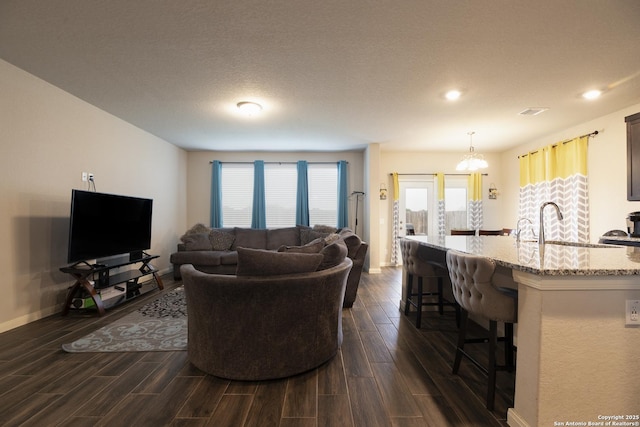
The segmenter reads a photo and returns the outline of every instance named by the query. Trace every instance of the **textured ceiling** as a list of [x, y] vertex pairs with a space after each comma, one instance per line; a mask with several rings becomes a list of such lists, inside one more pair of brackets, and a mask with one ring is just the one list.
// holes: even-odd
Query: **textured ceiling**
[[[382, 143], [382, 150], [462, 150], [468, 147], [467, 131], [475, 131], [474, 144], [478, 151], [499, 151], [640, 102], [640, 0], [544, 0], [532, 1], [466, 0], [353, 0], [303, 1], [281, 0], [189, 0], [170, 2], [151, 0], [1, 0], [0, 5], [0, 58], [118, 117], [188, 150], [306, 150], [313, 151], [359, 149], [372, 142]], [[248, 119], [233, 113], [236, 102], [254, 99], [265, 106], [262, 115]], [[595, 87], [606, 91], [597, 101], [583, 101], [581, 93]], [[442, 95], [454, 87], [464, 91], [458, 102], [447, 102]], [[539, 116], [521, 116], [517, 113], [529, 107], [550, 108]]]

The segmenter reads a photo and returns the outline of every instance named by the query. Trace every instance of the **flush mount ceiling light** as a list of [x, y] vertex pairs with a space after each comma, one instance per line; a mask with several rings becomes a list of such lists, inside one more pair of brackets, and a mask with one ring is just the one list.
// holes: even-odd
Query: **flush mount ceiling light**
[[488, 164], [482, 155], [475, 152], [472, 141], [473, 136], [476, 132], [467, 132], [470, 137], [470, 147], [469, 151], [458, 164], [456, 168], [457, 171], [475, 171], [479, 169], [487, 168]]
[[251, 116], [255, 115], [261, 112], [262, 108], [263, 107], [259, 104], [252, 102], [246, 101], [241, 102], [237, 103], [237, 107], [243, 115]]
[[461, 95], [461, 92], [457, 90], [451, 90], [446, 93], [445, 96], [446, 99], [452, 101], [459, 99]]
[[593, 100], [599, 98], [602, 93], [600, 90], [590, 90], [582, 94], [583, 98], [587, 99], [588, 100]]

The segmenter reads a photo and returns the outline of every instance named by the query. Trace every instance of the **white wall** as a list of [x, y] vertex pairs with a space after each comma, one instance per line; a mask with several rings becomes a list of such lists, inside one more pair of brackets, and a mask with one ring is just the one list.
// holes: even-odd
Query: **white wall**
[[82, 171], [94, 173], [97, 191], [153, 198], [154, 206], [151, 253], [161, 255], [155, 265], [161, 269], [169, 269], [169, 257], [186, 225], [186, 152], [107, 113], [5, 62], [0, 59], [0, 142], [2, 149], [0, 160], [0, 236], [0, 270], [3, 274], [2, 293], [0, 300], [0, 331], [4, 331], [61, 310], [67, 288], [74, 282], [58, 270], [66, 264], [71, 189], [87, 189], [81, 178]]
[[371, 143], [368, 147], [365, 153], [365, 161], [364, 178], [368, 184], [367, 194], [369, 195], [366, 200], [364, 232], [362, 235], [363, 239], [368, 242], [369, 246], [366, 260], [364, 266], [365, 271], [372, 273], [380, 273], [381, 260], [380, 255], [381, 239], [381, 233], [380, 220], [382, 212], [379, 197], [379, 192], [380, 188], [378, 182], [374, 179], [367, 178], [374, 176], [376, 177], [380, 175], [381, 162], [380, 157], [380, 144], [376, 143]]
[[[626, 126], [624, 117], [640, 112], [640, 103], [630, 107], [581, 124], [520, 146], [502, 153], [501, 158], [504, 180], [504, 218], [517, 218], [518, 205], [519, 169], [517, 156], [554, 143], [569, 139], [598, 130], [599, 134], [589, 140], [588, 163], [590, 218], [590, 240], [595, 243], [603, 233], [612, 229], [626, 230], [626, 223], [625, 219], [629, 212], [640, 210], [640, 202], [627, 202], [627, 181]], [[531, 218], [535, 223], [539, 218]]]

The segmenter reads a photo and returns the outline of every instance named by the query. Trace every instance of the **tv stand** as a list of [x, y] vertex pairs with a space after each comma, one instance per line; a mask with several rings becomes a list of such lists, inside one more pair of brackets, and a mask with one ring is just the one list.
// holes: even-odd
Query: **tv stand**
[[[160, 256], [150, 255], [143, 252], [139, 259], [130, 259], [126, 261], [120, 261], [113, 263], [90, 264], [85, 261], [78, 262], [69, 266], [60, 268], [61, 271], [74, 277], [75, 281], [74, 285], [69, 289], [62, 315], [67, 315], [69, 311], [74, 305], [74, 300], [82, 297], [84, 292], [92, 300], [100, 316], [105, 315], [105, 305], [101, 293], [110, 288], [118, 295], [115, 303], [110, 305], [113, 306], [139, 296], [141, 285], [138, 281], [141, 277], [152, 275], [159, 289], [164, 289], [163, 283], [157, 272], [158, 271], [150, 262]], [[143, 264], [136, 270], [129, 270], [111, 275], [111, 270], [138, 263]]]

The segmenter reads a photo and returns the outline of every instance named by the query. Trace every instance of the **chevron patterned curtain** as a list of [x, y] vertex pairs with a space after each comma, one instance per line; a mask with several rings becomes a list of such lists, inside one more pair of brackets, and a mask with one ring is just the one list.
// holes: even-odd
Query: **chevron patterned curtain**
[[391, 265], [397, 265], [401, 262], [399, 259], [399, 247], [400, 225], [399, 198], [399, 183], [397, 171], [392, 173], [393, 187], [393, 203], [392, 207], [393, 211], [392, 226], [392, 232]]
[[445, 213], [445, 190], [444, 173], [436, 173], [435, 177], [437, 184], [437, 227], [439, 236], [443, 236], [446, 234]]
[[483, 227], [483, 213], [482, 190], [482, 174], [476, 172], [470, 174], [468, 180], [468, 196], [469, 200], [468, 207], [468, 228], [477, 230]]
[[528, 153], [519, 157], [520, 173], [519, 218], [528, 218], [535, 224], [534, 229], [539, 227], [539, 209], [543, 202], [552, 201], [558, 204], [564, 216], [564, 220], [558, 221], [556, 215], [549, 214], [545, 216], [545, 234], [549, 240], [561, 240], [579, 242], [589, 242], [589, 218], [587, 166], [588, 137], [584, 136], [568, 141], [548, 146], [540, 150]]

